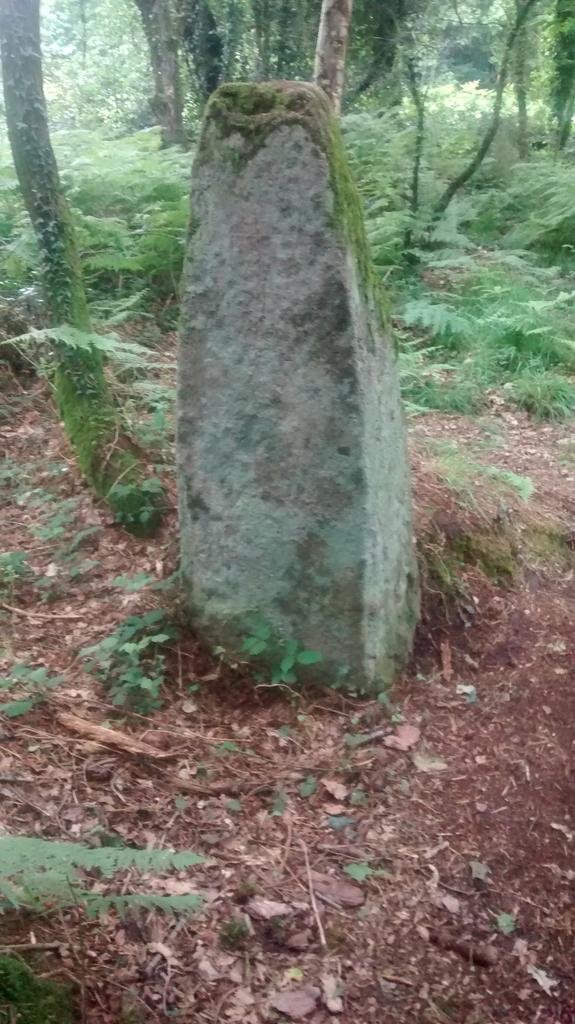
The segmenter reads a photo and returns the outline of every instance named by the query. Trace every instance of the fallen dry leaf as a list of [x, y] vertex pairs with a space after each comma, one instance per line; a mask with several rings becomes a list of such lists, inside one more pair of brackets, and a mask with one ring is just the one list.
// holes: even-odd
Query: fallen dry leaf
[[180, 965], [178, 959], [171, 948], [161, 942], [150, 942], [147, 947], [150, 953], [161, 955], [169, 964]]
[[420, 728], [406, 723], [399, 726], [394, 734], [385, 737], [383, 741], [385, 746], [402, 751], [408, 751], [420, 740]]
[[346, 786], [336, 780], [325, 778], [321, 780], [321, 784], [330, 794], [337, 801], [341, 801], [345, 800], [348, 794], [348, 790]]
[[304, 1018], [315, 1010], [321, 991], [313, 986], [308, 986], [298, 989], [292, 989], [277, 995], [271, 1000], [271, 1006], [292, 1019], [296, 1020]]
[[290, 935], [285, 943], [288, 948], [296, 950], [304, 950], [308, 947], [312, 939], [312, 933], [308, 928]]
[[557, 980], [553, 978], [542, 969], [531, 965], [526, 968], [527, 972], [545, 992], [548, 996], [554, 996], [553, 988], [559, 984]]
[[312, 871], [312, 878], [315, 894], [327, 902], [332, 902], [343, 907], [356, 907], [362, 905], [365, 900], [365, 894], [358, 886], [331, 876], [318, 873]]
[[339, 980], [336, 976], [330, 974], [322, 975], [321, 982], [323, 993], [323, 1000], [330, 1013], [337, 1014], [343, 1012], [343, 1001], [341, 997], [341, 993], [342, 989]]
[[442, 894], [438, 900], [439, 904], [453, 914], [459, 914], [461, 908], [460, 902], [456, 897], [449, 894]]
[[413, 752], [412, 759], [417, 770], [426, 773], [437, 773], [446, 770], [448, 767], [447, 763], [440, 758], [426, 751]]
[[443, 641], [441, 644], [441, 653], [442, 671], [443, 677], [446, 683], [449, 683], [453, 674], [451, 650], [450, 645], [448, 641]]
[[287, 904], [270, 900], [260, 897], [253, 897], [246, 905], [247, 913], [259, 920], [270, 920], [274, 918], [285, 916], [292, 913], [292, 908]]

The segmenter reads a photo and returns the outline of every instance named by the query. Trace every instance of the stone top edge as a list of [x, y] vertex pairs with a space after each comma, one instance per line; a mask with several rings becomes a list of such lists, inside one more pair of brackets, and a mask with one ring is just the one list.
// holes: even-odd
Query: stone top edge
[[205, 116], [205, 122], [218, 122], [223, 126], [264, 129], [277, 127], [281, 122], [304, 121], [314, 123], [318, 126], [331, 120], [332, 112], [328, 98], [322, 90], [311, 83], [285, 80], [257, 83], [245, 82], [225, 83], [214, 92], [207, 105]]

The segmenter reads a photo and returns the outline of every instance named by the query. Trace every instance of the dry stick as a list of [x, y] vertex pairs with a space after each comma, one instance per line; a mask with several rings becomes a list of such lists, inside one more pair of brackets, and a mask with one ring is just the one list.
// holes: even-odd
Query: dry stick
[[9, 605], [0, 601], [0, 607], [11, 612], [32, 618], [36, 618], [44, 620], [58, 619], [85, 620], [85, 615], [74, 613], [46, 613], [34, 612]]
[[327, 942], [319, 911], [314, 891], [308, 852], [307, 847], [304, 841], [300, 839], [300, 844], [304, 854], [310, 900], [317, 927], [320, 943], [323, 949], [327, 948]]
[[104, 746], [112, 746], [133, 754], [142, 755], [156, 759], [163, 760], [176, 755], [171, 752], [164, 752], [140, 741], [131, 736], [89, 721], [67, 712], [58, 712], [55, 716], [56, 720], [67, 729], [85, 738], [99, 743]]
[[11, 952], [34, 951], [44, 951], [60, 949], [63, 944], [62, 942], [57, 942], [35, 943], [31, 942], [31, 943], [0, 945], [0, 953]]

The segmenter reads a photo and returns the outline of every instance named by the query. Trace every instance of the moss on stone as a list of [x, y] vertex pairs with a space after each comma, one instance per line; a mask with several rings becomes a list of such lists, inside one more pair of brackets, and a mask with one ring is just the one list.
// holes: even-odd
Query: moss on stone
[[[369, 300], [374, 304], [383, 327], [387, 326], [388, 314], [379, 283], [373, 268], [364, 222], [362, 203], [350, 171], [338, 121], [327, 98], [321, 90], [307, 83], [289, 82], [268, 83], [232, 83], [221, 86], [213, 95], [206, 108], [201, 139], [197, 159], [200, 163], [212, 158], [216, 140], [218, 155], [232, 163], [238, 172], [254, 157], [273, 131], [290, 124], [300, 124], [324, 154], [329, 168], [330, 181], [335, 201], [333, 213], [334, 227], [353, 250], [364, 290]], [[241, 136], [245, 144], [242, 150], [228, 148], [223, 152], [219, 142], [235, 134]]]
[[0, 1024], [12, 1024], [16, 1021], [20, 1024], [73, 1024], [75, 1017], [70, 987], [36, 978], [26, 965], [18, 959], [0, 955]]

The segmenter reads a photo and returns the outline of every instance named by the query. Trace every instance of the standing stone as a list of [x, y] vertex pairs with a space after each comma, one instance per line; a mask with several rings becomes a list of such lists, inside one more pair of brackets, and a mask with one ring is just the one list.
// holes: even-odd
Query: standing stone
[[409, 653], [417, 611], [417, 584], [413, 550], [408, 465], [393, 343], [383, 329], [366, 243], [360, 204], [345, 161], [337, 125], [322, 91], [305, 83], [221, 86], [208, 105], [193, 173], [192, 224], [183, 289], [179, 386], [179, 466], [183, 579], [188, 609], [197, 634], [236, 655], [256, 623], [270, 626], [273, 643], [288, 640], [322, 655], [322, 661], [302, 671], [302, 677], [359, 691], [379, 690], [391, 682]]

